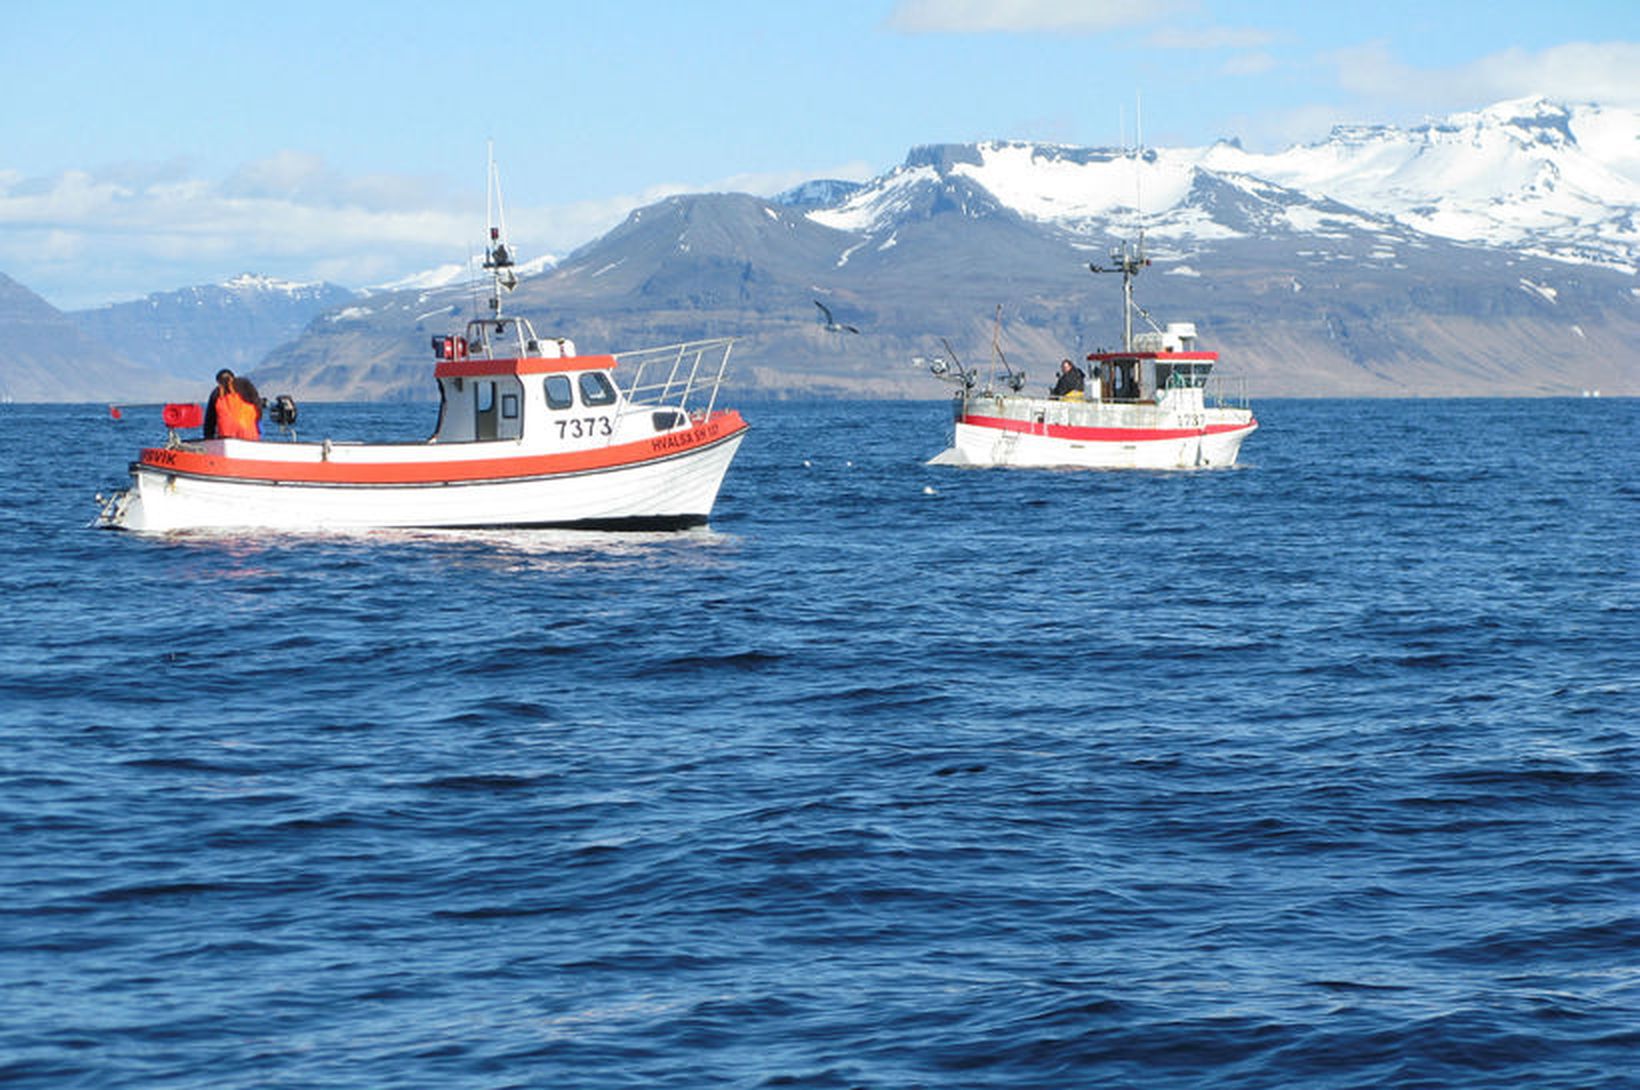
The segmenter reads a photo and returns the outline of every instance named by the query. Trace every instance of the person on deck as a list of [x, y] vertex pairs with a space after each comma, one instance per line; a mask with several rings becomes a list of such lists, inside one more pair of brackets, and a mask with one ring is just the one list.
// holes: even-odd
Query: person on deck
[[1061, 365], [1060, 373], [1050, 392], [1050, 397], [1078, 400], [1082, 398], [1085, 387], [1085, 373], [1068, 359], [1063, 359]]
[[216, 373], [216, 384], [211, 393], [205, 410], [203, 430], [203, 438], [210, 439], [219, 437], [218, 428], [218, 408], [219, 400], [223, 393], [231, 390], [235, 376], [231, 370], [223, 368]]
[[223, 393], [217, 402], [217, 438], [259, 439], [261, 410], [260, 397], [254, 385], [247, 379], [241, 376], [235, 376], [229, 389]]

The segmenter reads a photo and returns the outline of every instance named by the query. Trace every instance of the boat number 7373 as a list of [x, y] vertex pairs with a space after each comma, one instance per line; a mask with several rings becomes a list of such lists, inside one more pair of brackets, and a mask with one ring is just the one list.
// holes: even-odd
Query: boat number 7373
[[570, 438], [577, 439], [599, 436], [613, 436], [613, 428], [609, 416], [594, 416], [556, 421], [560, 439]]

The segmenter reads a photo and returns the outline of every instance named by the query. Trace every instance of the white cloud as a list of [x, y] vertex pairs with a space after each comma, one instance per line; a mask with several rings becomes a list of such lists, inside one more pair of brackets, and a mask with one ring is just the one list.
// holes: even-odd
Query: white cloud
[[1227, 132], [1236, 134], [1249, 149], [1276, 150], [1297, 144], [1324, 138], [1334, 126], [1358, 119], [1353, 113], [1335, 105], [1318, 103], [1302, 105], [1280, 111], [1265, 111], [1255, 114], [1232, 115], [1226, 118]]
[[1225, 49], [1256, 49], [1270, 44], [1276, 40], [1276, 35], [1268, 31], [1252, 28], [1209, 27], [1187, 29], [1164, 28], [1149, 35], [1148, 44], [1156, 48], [1192, 50]]
[[1098, 32], [1146, 24], [1189, 6], [1176, 0], [900, 0], [886, 22], [892, 29], [907, 33], [1043, 32], [1047, 31]]
[[[1377, 41], [1320, 55], [1317, 60], [1335, 89], [1294, 107], [1226, 118], [1227, 131], [1236, 133], [1251, 147], [1273, 149], [1324, 139], [1335, 125], [1364, 123], [1419, 124], [1457, 112], [1479, 109], [1500, 101], [1539, 96], [1566, 103], [1595, 102], [1603, 105], [1640, 108], [1640, 43], [1569, 43], [1535, 51], [1514, 48], [1445, 68], [1423, 68], [1403, 62], [1387, 42]], [[1224, 75], [1259, 74], [1263, 62], [1257, 53], [1231, 59], [1220, 69]]]
[[320, 156], [283, 149], [270, 157], [244, 165], [224, 182], [224, 192], [241, 197], [295, 197], [305, 192], [323, 191], [336, 186], [337, 182]]
[[1277, 65], [1275, 58], [1266, 52], [1250, 52], [1238, 54], [1227, 59], [1220, 68], [1220, 73], [1225, 76], [1240, 77], [1262, 75], [1274, 69]]
[[1369, 109], [1377, 104], [1412, 106], [1434, 114], [1539, 94], [1559, 101], [1590, 101], [1619, 106], [1640, 106], [1640, 42], [1566, 43], [1537, 51], [1514, 48], [1446, 69], [1420, 68], [1401, 62], [1380, 42], [1331, 53], [1322, 59], [1334, 66], [1340, 88], [1360, 97]]
[[484, 229], [465, 201], [409, 202], [404, 195], [426, 186], [414, 180], [346, 179], [314, 157], [284, 154], [240, 168], [225, 180], [173, 177], [166, 171], [150, 173], [148, 184], [130, 185], [119, 180], [143, 173], [122, 167], [106, 174], [75, 170], [48, 178], [24, 178], [11, 170], [0, 181], [0, 269], [60, 307], [75, 308], [203, 282], [217, 282], [246, 270], [296, 280], [333, 279], [350, 286], [365, 286], [385, 272], [399, 275], [465, 254]]
[[[425, 178], [382, 175], [349, 177], [315, 155], [283, 152], [237, 168], [221, 181], [180, 175], [174, 167], [127, 164], [97, 172], [74, 170], [49, 178], [30, 178], [11, 168], [0, 172], [0, 270], [61, 308], [74, 309], [199, 283], [218, 282], [247, 270], [297, 281], [326, 280], [360, 288], [412, 276], [438, 265], [465, 259], [482, 246], [482, 208], [466, 193], [444, 193]], [[656, 184], [641, 191], [559, 205], [507, 206], [507, 226], [521, 257], [561, 256], [614, 227], [634, 209], [674, 195], [705, 191], [734, 191], [769, 196], [817, 176], [863, 181], [876, 171], [854, 161], [828, 170], [733, 175], [712, 181]]]

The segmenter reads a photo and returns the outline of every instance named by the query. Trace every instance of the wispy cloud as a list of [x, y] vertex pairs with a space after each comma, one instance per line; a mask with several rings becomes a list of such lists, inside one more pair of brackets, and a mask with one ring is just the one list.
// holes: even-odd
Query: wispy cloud
[[1188, 28], [1171, 27], [1159, 29], [1147, 37], [1148, 44], [1156, 48], [1188, 50], [1255, 49], [1264, 47], [1277, 40], [1277, 35], [1270, 31], [1256, 28], [1208, 27]]
[[1256, 52], [1239, 53], [1227, 59], [1219, 68], [1220, 74], [1232, 77], [1245, 77], [1263, 75], [1275, 69], [1278, 64], [1276, 58], [1267, 52], [1255, 51]]
[[1147, 48], [1186, 51], [1240, 51], [1219, 65], [1219, 73], [1228, 76], [1260, 76], [1278, 66], [1275, 56], [1261, 50], [1281, 38], [1280, 34], [1260, 28], [1214, 26], [1197, 18], [1185, 25], [1156, 25], [1178, 15], [1200, 16], [1199, 4], [1187, 0], [965, 0], [902, 0], [888, 19], [890, 29], [910, 34], [945, 33], [1064, 33], [1089, 35], [1155, 26], [1143, 39]]
[[[1228, 119], [1249, 146], [1274, 148], [1323, 139], [1334, 125], [1358, 123], [1416, 124], [1455, 112], [1477, 109], [1500, 101], [1539, 96], [1562, 102], [1594, 102], [1607, 106], [1640, 109], [1640, 83], [1633, 74], [1640, 70], [1640, 42], [1570, 43], [1535, 50], [1513, 48], [1447, 67], [1423, 67], [1404, 62], [1388, 42], [1377, 41], [1320, 54], [1304, 65], [1322, 76], [1313, 101]], [[1224, 75], [1261, 75], [1278, 67], [1273, 61], [1267, 66], [1257, 53], [1232, 58], [1220, 69]]]
[[[15, 170], [0, 172], [0, 268], [63, 309], [73, 309], [198, 283], [217, 282], [247, 270], [300, 281], [325, 279], [356, 288], [399, 280], [477, 252], [484, 227], [470, 194], [443, 191], [431, 179], [392, 175], [348, 176], [316, 155], [283, 152], [236, 168], [220, 180], [193, 176], [180, 164], [125, 164], [97, 171], [74, 170], [50, 177], [28, 177]], [[562, 255], [614, 227], [635, 208], [684, 192], [736, 191], [768, 196], [816, 176], [810, 171], [741, 174], [708, 181], [660, 183], [637, 192], [557, 205], [507, 205], [507, 220], [516, 250], [525, 256]], [[858, 161], [821, 174], [861, 181], [874, 171]]]
[[905, 33], [1066, 32], [1093, 33], [1148, 24], [1191, 6], [1179, 0], [901, 0], [886, 21], [891, 29]]
[[1539, 94], [1563, 101], [1594, 101], [1613, 106], [1640, 106], [1640, 42], [1566, 43], [1537, 51], [1513, 48], [1449, 68], [1420, 68], [1400, 61], [1385, 43], [1377, 42], [1329, 54], [1322, 59], [1334, 67], [1340, 88], [1359, 97], [1365, 105], [1418, 105], [1430, 110], [1442, 111]]

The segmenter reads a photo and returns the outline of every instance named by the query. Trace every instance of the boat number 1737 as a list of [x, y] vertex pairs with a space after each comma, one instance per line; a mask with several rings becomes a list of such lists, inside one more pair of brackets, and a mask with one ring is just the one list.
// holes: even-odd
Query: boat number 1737
[[613, 432], [610, 417], [586, 417], [557, 420], [560, 439], [570, 438], [578, 439], [596, 436], [611, 436]]

